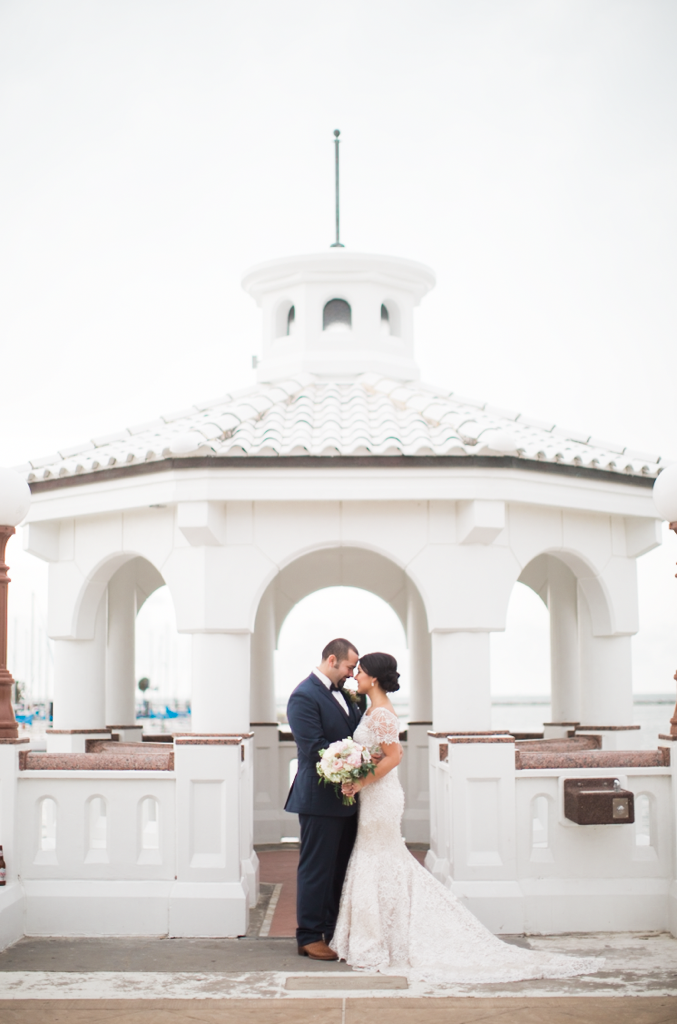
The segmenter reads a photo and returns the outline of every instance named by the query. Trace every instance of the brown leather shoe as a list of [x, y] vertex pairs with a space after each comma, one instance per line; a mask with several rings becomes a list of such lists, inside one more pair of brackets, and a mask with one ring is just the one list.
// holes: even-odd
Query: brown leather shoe
[[298, 947], [299, 956], [307, 956], [313, 960], [332, 961], [338, 960], [338, 956], [327, 944], [323, 939], [303, 946]]

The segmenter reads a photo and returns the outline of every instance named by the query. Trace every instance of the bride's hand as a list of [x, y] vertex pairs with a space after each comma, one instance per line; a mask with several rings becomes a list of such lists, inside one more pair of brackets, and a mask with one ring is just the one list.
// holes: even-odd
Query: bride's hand
[[343, 794], [349, 796], [353, 796], [361, 790], [365, 784], [364, 780], [360, 780], [353, 783], [344, 783], [341, 788]]

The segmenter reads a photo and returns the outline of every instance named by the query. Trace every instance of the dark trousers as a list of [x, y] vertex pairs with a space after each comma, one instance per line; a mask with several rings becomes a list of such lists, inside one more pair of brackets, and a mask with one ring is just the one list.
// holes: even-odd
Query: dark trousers
[[299, 814], [300, 830], [300, 853], [297, 878], [297, 939], [299, 947], [325, 938], [328, 943], [333, 934], [338, 914], [341, 892], [357, 829], [357, 815], [336, 817]]

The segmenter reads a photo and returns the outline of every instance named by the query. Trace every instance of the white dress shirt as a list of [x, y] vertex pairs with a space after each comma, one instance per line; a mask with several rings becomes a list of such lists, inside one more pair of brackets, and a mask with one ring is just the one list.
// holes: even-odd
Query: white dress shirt
[[[317, 668], [313, 668], [313, 672], [328, 690], [330, 690], [333, 682]], [[343, 694], [337, 690], [331, 691], [334, 697], [348, 715], [349, 713], [348, 705]]]

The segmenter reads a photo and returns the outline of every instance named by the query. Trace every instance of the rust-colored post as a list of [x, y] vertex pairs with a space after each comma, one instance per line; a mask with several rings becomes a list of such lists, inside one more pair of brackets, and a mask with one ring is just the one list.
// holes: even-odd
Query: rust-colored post
[[12, 706], [12, 688], [14, 681], [7, 667], [8, 613], [8, 587], [10, 580], [7, 574], [8, 567], [5, 561], [5, 553], [8, 540], [15, 532], [15, 528], [11, 526], [0, 526], [0, 739], [18, 739], [18, 728]]
[[[677, 703], [671, 719], [670, 734], [672, 736], [677, 736]], [[677, 521], [669, 522], [669, 527], [677, 536]], [[673, 677], [677, 682], [677, 671]]]

